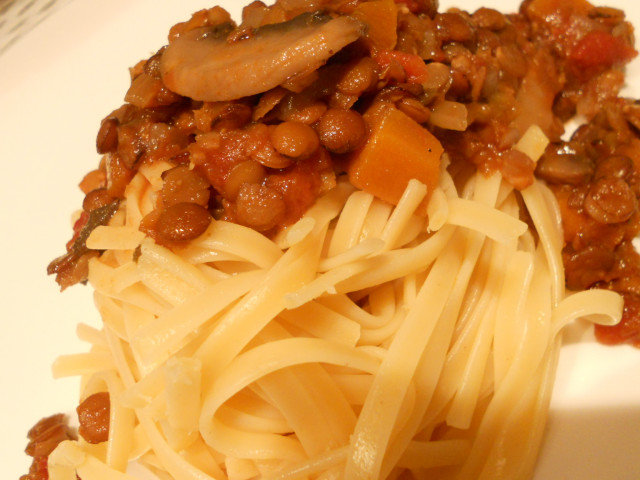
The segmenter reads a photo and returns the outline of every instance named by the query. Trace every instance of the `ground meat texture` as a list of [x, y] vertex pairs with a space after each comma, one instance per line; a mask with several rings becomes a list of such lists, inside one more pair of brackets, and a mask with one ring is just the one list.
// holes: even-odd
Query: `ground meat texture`
[[183, 202], [171, 206], [161, 211], [157, 219], [155, 227], [157, 239], [160, 243], [169, 244], [176, 242], [183, 242], [195, 239], [204, 233], [208, 227], [212, 218], [207, 209], [194, 203], [189, 203]]
[[271, 141], [276, 150], [281, 154], [293, 158], [306, 158], [313, 154], [319, 146], [319, 140], [317, 135], [313, 128], [303, 123], [299, 122], [288, 121], [277, 125], [271, 130], [270, 135]]
[[88, 443], [95, 444], [107, 441], [109, 436], [110, 402], [109, 392], [99, 392], [86, 398], [76, 409], [80, 425], [78, 432]]
[[362, 145], [366, 138], [366, 125], [361, 115], [353, 110], [346, 110], [333, 108], [328, 110], [319, 120], [315, 127], [320, 139], [321, 144], [328, 150], [333, 153], [342, 154], [350, 152], [356, 149]]

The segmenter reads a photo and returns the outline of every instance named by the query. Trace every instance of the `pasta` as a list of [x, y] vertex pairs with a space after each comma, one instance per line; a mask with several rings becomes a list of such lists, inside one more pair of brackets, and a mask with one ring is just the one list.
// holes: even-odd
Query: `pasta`
[[[336, 1], [278, 0], [271, 7], [256, 1], [244, 8], [240, 26], [219, 6], [201, 11], [170, 29], [168, 45], [133, 67], [124, 105], [103, 119], [96, 144], [104, 160], [80, 182], [85, 197], [66, 253], [47, 267], [62, 288], [88, 281], [103, 324], [98, 328], [80, 324], [77, 331], [89, 351], [59, 356], [52, 369], [55, 377], [80, 376], [79, 437], [75, 437], [59, 415], [41, 420], [29, 434], [33, 471], [22, 480], [133, 480], [151, 477], [163, 480], [527, 480], [532, 475], [544, 431], [563, 328], [582, 317], [604, 328], [623, 324], [613, 340], [622, 342], [640, 307], [636, 278], [624, 277], [640, 260], [628, 247], [638, 229], [640, 109], [631, 101], [617, 97], [624, 64], [636, 55], [631, 28], [622, 12], [594, 7], [582, 0], [524, 1], [519, 14], [504, 15], [492, 10], [437, 12], [436, 2], [400, 0]], [[563, 122], [578, 112], [590, 120], [568, 141], [563, 140]]]
[[[425, 193], [425, 186], [413, 181], [383, 224], [377, 219], [382, 201], [343, 183], [322, 197], [304, 217], [272, 241], [242, 226], [214, 221], [205, 234], [187, 248], [173, 252], [133, 233], [141, 215], [120, 215], [88, 238], [108, 251], [91, 261], [89, 278], [105, 323], [101, 332], [82, 326], [79, 335], [90, 344], [90, 353], [62, 356], [54, 366], [54, 376], [83, 375], [83, 397], [106, 388], [111, 398], [110, 435], [105, 447], [93, 447], [82, 440], [62, 442], [49, 459], [51, 480], [94, 479], [136, 478], [125, 467], [132, 460], [160, 476], [183, 480], [227, 479], [398, 478], [516, 479], [530, 476], [542, 436], [562, 327], [577, 317], [592, 316], [595, 321], [612, 324], [619, 320], [622, 302], [616, 293], [604, 290], [565, 294], [559, 226], [545, 186], [539, 181], [521, 193], [535, 226], [537, 241], [521, 220], [515, 190], [501, 195], [505, 186], [499, 174], [472, 176], [460, 197], [445, 170], [438, 188], [447, 194], [434, 195], [428, 208], [442, 219], [427, 223], [414, 213]], [[153, 194], [153, 184], [139, 174], [127, 188], [127, 211], [147, 213], [141, 199]], [[197, 248], [211, 252], [201, 258], [191, 252]]]

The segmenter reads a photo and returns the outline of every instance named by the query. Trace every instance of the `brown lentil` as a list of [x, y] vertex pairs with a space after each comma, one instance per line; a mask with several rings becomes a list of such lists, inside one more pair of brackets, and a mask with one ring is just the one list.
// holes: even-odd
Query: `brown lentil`
[[123, 198], [126, 187], [134, 176], [135, 172], [125, 165], [120, 155], [116, 153], [108, 154], [106, 166], [107, 188], [110, 195], [117, 198]]
[[636, 209], [636, 205], [637, 201], [635, 195], [628, 185], [623, 179], [614, 177], [605, 177], [597, 180], [592, 186], [584, 202], [584, 208], [589, 215], [598, 222], [606, 224], [623, 222], [629, 219]]
[[577, 154], [573, 152], [566, 152], [561, 150], [549, 150], [547, 154], [542, 157], [538, 163], [536, 169], [536, 175], [551, 183], [562, 184], [580, 185], [586, 182], [591, 178], [594, 169], [592, 163], [583, 155]]
[[76, 408], [80, 425], [78, 431], [81, 436], [89, 443], [94, 444], [101, 443], [107, 441], [109, 436], [110, 398], [108, 392], [99, 392], [88, 397]]
[[245, 183], [240, 187], [236, 202], [236, 214], [238, 222], [245, 225], [260, 231], [267, 231], [278, 225], [285, 213], [286, 207], [282, 195], [276, 190], [270, 187], [262, 185]]
[[500, 12], [494, 9], [483, 7], [481, 7], [473, 13], [472, 17], [477, 26], [491, 30], [501, 30], [507, 25], [507, 18]]
[[362, 145], [366, 138], [366, 125], [361, 115], [353, 110], [329, 109], [320, 119], [315, 127], [322, 145], [328, 150], [333, 153], [342, 154], [350, 152], [356, 149]]
[[106, 188], [97, 188], [88, 193], [85, 197], [83, 201], [83, 211], [90, 212], [98, 208], [105, 206], [114, 201], [114, 197], [110, 195]]
[[277, 125], [270, 132], [270, 139], [275, 149], [281, 154], [293, 158], [305, 158], [313, 154], [319, 146], [319, 139], [314, 129], [307, 125], [299, 122], [288, 121]]
[[452, 81], [451, 74], [451, 69], [449, 65], [437, 62], [433, 62], [426, 65], [427, 77], [427, 81], [422, 85], [426, 94], [433, 96], [446, 92]]
[[101, 169], [96, 169], [86, 174], [80, 183], [79, 186], [82, 192], [86, 194], [95, 189], [100, 188], [106, 187], [107, 183], [107, 179], [105, 170]]
[[213, 126], [214, 130], [231, 129], [238, 129], [249, 123], [253, 114], [251, 107], [245, 104], [237, 103], [232, 103], [222, 110], [222, 111], [214, 121]]
[[473, 31], [468, 21], [464, 18], [462, 14], [455, 12], [445, 12], [447, 13], [438, 14], [435, 18], [439, 36], [443, 41], [462, 42], [466, 42], [472, 39], [473, 35]]
[[296, 121], [310, 125], [316, 122], [327, 110], [327, 105], [321, 101], [304, 92], [299, 94], [293, 94], [284, 99], [279, 105], [279, 109], [278, 118], [283, 121]]
[[267, 174], [265, 167], [258, 163], [252, 160], [247, 160], [239, 163], [232, 168], [224, 185], [224, 196], [232, 200], [236, 198], [240, 189], [243, 184], [250, 183], [259, 184], [263, 181]]
[[170, 244], [174, 242], [182, 242], [195, 239], [204, 233], [207, 229], [212, 219], [207, 209], [194, 203], [177, 203], [161, 211], [156, 221], [155, 228], [159, 243]]
[[190, 169], [188, 165], [180, 165], [163, 173], [163, 186], [160, 193], [162, 201], [163, 207], [166, 208], [179, 203], [194, 203], [204, 207], [208, 205], [210, 193], [209, 190], [209, 184], [197, 171]]
[[336, 88], [341, 92], [345, 94], [359, 96], [374, 87], [379, 79], [377, 71], [377, 65], [374, 60], [369, 57], [363, 57], [348, 66], [346, 71], [337, 83]]
[[633, 162], [629, 157], [622, 155], [614, 155], [605, 159], [597, 165], [594, 175], [595, 180], [605, 177], [625, 179], [628, 179], [634, 170]]
[[98, 153], [103, 154], [114, 151], [116, 150], [118, 143], [118, 134], [117, 129], [119, 121], [115, 118], [106, 118], [101, 124], [96, 140], [96, 146]]
[[280, 169], [289, 167], [293, 162], [292, 158], [280, 154], [274, 147], [271, 141], [271, 137], [270, 133], [275, 127], [260, 123], [253, 125], [249, 131], [249, 141], [246, 146], [246, 150], [250, 158], [266, 167], [274, 169]]

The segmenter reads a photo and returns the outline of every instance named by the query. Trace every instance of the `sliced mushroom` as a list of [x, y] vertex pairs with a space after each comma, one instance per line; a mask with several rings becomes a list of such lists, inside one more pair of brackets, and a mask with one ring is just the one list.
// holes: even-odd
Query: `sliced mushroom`
[[287, 22], [264, 26], [246, 37], [231, 42], [221, 35], [212, 33], [210, 28], [200, 28], [187, 33], [174, 41], [164, 51], [161, 63], [162, 79], [166, 86], [174, 92], [202, 101], [226, 101], [264, 92], [276, 87], [291, 77], [313, 71], [323, 65], [328, 59], [342, 48], [356, 40], [362, 35], [364, 27], [359, 21], [346, 16], [334, 18], [320, 14], [303, 14]]

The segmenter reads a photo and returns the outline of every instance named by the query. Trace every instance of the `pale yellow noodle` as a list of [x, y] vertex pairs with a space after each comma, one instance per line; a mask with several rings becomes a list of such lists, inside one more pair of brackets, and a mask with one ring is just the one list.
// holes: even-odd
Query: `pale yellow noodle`
[[[89, 353], [59, 357], [54, 366], [55, 376], [82, 375], [83, 397], [105, 389], [111, 396], [110, 439], [105, 446], [63, 441], [50, 457], [51, 480], [74, 480], [76, 471], [84, 480], [134, 479], [123, 470], [132, 459], [164, 478], [179, 480], [408, 479], [526, 479], [532, 470], [543, 433], [561, 329], [578, 316], [611, 325], [620, 319], [621, 298], [613, 292], [587, 291], [565, 297], [559, 212], [552, 194], [538, 181], [519, 194], [495, 175], [474, 177], [458, 187], [445, 169], [434, 192], [412, 180], [396, 208], [341, 181], [323, 197], [298, 222], [271, 239], [243, 226], [214, 220], [205, 233], [185, 247], [165, 249], [137, 232], [141, 218], [152, 210], [166, 164], [140, 170], [126, 189], [125, 199], [111, 224], [96, 230], [89, 242], [107, 252], [90, 262], [89, 278], [103, 322], [102, 329], [79, 325], [78, 336], [92, 346]], [[517, 195], [521, 195], [537, 229], [534, 236], [521, 220]], [[418, 207], [427, 194], [432, 195], [425, 220]], [[522, 149], [538, 152], [534, 131]]]

